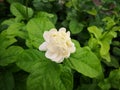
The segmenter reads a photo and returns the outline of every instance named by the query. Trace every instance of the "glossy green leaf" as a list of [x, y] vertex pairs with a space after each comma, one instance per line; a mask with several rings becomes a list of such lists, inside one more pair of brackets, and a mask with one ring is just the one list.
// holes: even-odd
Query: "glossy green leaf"
[[72, 84], [73, 86], [72, 82], [73, 82], [72, 78], [72, 74], [70, 70], [65, 68], [61, 68], [58, 63], [53, 62], [49, 61], [51, 62], [46, 62], [38, 63], [37, 62], [36, 67], [33, 68], [35, 69], [34, 72], [32, 72], [28, 78], [27, 83], [27, 90], [36, 90], [34, 89], [41, 90], [49, 90], [47, 89], [52, 90], [72, 90]]
[[17, 66], [18, 66], [25, 71], [30, 72], [34, 71], [33, 70], [33, 66], [37, 63], [39, 63], [43, 61], [47, 61], [46, 60], [44, 53], [41, 52], [37, 50], [33, 49], [29, 49], [27, 50], [23, 50], [25, 51], [21, 53], [18, 58], [18, 61], [16, 62]]
[[19, 3], [12, 3], [10, 7], [10, 10], [13, 15], [17, 17], [22, 19], [26, 19], [31, 18], [33, 14], [33, 10], [30, 8], [23, 5]]
[[72, 67], [72, 68], [86, 76], [88, 76], [92, 78], [96, 77], [102, 74], [102, 70], [101, 66], [100, 61], [96, 56], [95, 54], [91, 52], [91, 50], [87, 47], [83, 47], [85, 48], [77, 48], [76, 52], [73, 54], [71, 56], [68, 61], [68, 63], [70, 63]]
[[29, 21], [27, 25], [27, 29], [28, 33], [30, 39], [27, 40], [32, 43], [30, 44], [32, 45], [37, 48], [38, 48], [40, 44], [44, 41], [43, 36], [44, 31], [47, 31], [55, 27], [54, 26], [53, 23], [47, 18], [45, 17], [41, 18], [43, 17], [39, 18], [34, 18]]

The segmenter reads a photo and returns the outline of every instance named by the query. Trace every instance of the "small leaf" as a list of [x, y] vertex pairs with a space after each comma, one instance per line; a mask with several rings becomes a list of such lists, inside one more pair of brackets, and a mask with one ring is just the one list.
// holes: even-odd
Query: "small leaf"
[[84, 10], [89, 14], [95, 16], [97, 15], [97, 12], [95, 8], [90, 9], [92, 10]]
[[106, 22], [106, 29], [108, 30], [113, 26], [116, 24], [114, 20], [110, 17], [105, 17], [102, 21]]
[[70, 21], [69, 26], [71, 33], [74, 34], [80, 33], [83, 29], [84, 25], [83, 24], [78, 22], [78, 21], [73, 19], [73, 20]]
[[93, 34], [95, 37], [95, 38], [99, 39], [100, 38], [102, 33], [101, 29], [100, 29], [95, 26], [90, 26], [92, 27], [88, 27], [88, 29], [89, 33]]

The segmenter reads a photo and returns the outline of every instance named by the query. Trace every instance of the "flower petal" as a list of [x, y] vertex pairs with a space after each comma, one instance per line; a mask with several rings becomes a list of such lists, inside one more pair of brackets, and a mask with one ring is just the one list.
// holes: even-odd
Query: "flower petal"
[[51, 60], [54, 61], [57, 63], [61, 63], [64, 59], [65, 58], [61, 55], [59, 55], [55, 58]]
[[49, 42], [49, 36], [50, 38], [49, 33], [48, 31], [45, 31], [43, 35], [43, 36], [45, 40], [45, 41]]
[[66, 28], [63, 27], [59, 29], [59, 31], [66, 32]]
[[73, 53], [77, 50], [76, 49], [74, 43], [73, 44], [71, 48], [70, 47], [70, 52]]
[[39, 50], [44, 51], [48, 50], [47, 49], [47, 42], [43, 42], [39, 47]]

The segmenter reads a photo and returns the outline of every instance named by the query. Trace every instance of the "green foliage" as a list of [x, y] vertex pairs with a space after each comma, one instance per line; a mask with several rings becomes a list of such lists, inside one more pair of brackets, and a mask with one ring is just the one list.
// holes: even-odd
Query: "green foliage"
[[113, 26], [115, 25], [115, 23], [113, 19], [109, 17], [107, 17], [103, 19], [104, 23], [106, 21], [105, 25], [106, 23], [106, 28], [102, 29], [101, 27], [101, 29], [95, 26], [92, 26], [88, 27], [88, 30], [91, 35], [91, 37], [89, 43], [88, 43], [91, 48], [93, 49], [95, 45], [97, 47], [97, 46], [101, 46], [97, 48], [95, 49], [99, 49], [100, 56], [104, 59], [106, 59], [109, 63], [111, 61], [109, 52], [110, 48], [110, 45], [113, 38], [117, 37], [117, 35], [116, 31], [119, 31], [119, 28], [115, 29]]
[[[0, 3], [1, 8], [0, 9], [0, 69], [0, 90], [120, 90], [120, 11], [120, 1], [118, 0], [1, 0]], [[60, 29], [58, 28], [65, 27], [67, 31], [70, 31], [71, 33], [72, 42], [74, 42], [76, 49], [75, 53], [72, 53], [69, 58], [65, 58], [63, 62], [58, 64], [45, 57], [45, 52], [39, 51], [38, 49], [40, 45], [44, 42], [43, 35], [44, 32], [49, 30], [53, 28]]]

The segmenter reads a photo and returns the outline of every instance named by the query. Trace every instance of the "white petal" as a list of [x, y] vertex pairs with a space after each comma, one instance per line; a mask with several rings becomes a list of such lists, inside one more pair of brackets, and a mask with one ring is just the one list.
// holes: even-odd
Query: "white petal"
[[56, 33], [57, 31], [58, 30], [54, 28], [49, 31], [51, 33]]
[[55, 58], [51, 60], [54, 61], [57, 63], [61, 63], [64, 59], [65, 58], [61, 55], [60, 55]]
[[44, 51], [48, 50], [47, 49], [47, 42], [43, 42], [39, 47], [39, 50]]
[[45, 56], [50, 59], [51, 59], [51, 57], [53, 53], [49, 52], [51, 51], [46, 51]]
[[58, 30], [61, 31], [66, 32], [66, 28], [63, 27]]
[[49, 32], [47, 31], [45, 31], [43, 35], [43, 36], [45, 40], [45, 41], [49, 42], [49, 37], [50, 39]]
[[70, 52], [73, 53], [76, 51], [76, 48], [74, 44], [73, 45], [70, 49]]
[[70, 31], [67, 31], [67, 34], [70, 38]]

